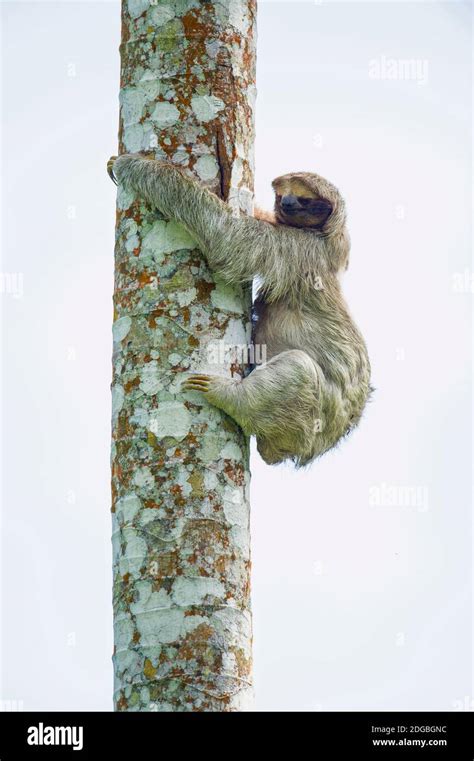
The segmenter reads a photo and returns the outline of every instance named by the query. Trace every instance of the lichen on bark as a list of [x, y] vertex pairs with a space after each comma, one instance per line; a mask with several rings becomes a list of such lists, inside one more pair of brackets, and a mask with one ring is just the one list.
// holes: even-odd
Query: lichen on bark
[[[115, 259], [113, 380], [112, 385], [112, 498], [114, 570], [114, 701], [117, 711], [234, 711], [252, 708], [248, 441], [235, 423], [196, 394], [179, 390], [185, 371], [210, 367], [210, 356], [220, 356], [221, 365], [212, 367], [212, 372], [235, 372], [231, 353], [209, 352], [209, 346], [246, 345], [250, 340], [250, 291], [217, 282], [194, 242], [180, 226], [118, 188]], [[252, 211], [255, 78], [255, 0], [221, 0], [212, 3], [195, 0], [122, 0], [122, 26], [119, 152], [144, 151], [181, 165], [229, 203], [237, 214]]]

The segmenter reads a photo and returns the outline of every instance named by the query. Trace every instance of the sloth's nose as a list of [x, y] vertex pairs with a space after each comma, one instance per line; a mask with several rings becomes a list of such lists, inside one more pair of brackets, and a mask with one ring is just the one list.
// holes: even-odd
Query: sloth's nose
[[300, 207], [299, 201], [295, 195], [284, 195], [281, 200], [281, 207], [285, 213], [293, 213], [297, 211]]

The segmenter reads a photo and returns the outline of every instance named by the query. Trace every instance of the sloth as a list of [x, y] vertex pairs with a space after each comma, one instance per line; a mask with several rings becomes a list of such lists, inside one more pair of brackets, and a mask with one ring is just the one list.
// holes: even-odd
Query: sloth
[[125, 154], [109, 159], [108, 170], [112, 179], [154, 205], [167, 217], [180, 223], [194, 239], [214, 272], [228, 284], [251, 283], [257, 276], [261, 282], [254, 305], [253, 342], [265, 347], [266, 361], [241, 378], [195, 373], [189, 374], [182, 385], [182, 390], [199, 392], [211, 403], [232, 417], [247, 435], [256, 435], [258, 452], [266, 463], [275, 464], [290, 460], [297, 467], [305, 466], [332, 448], [358, 424], [371, 391], [369, 358], [364, 340], [349, 313], [341, 292], [339, 274], [347, 268], [350, 244], [346, 223], [345, 203], [335, 186], [317, 174], [300, 172], [283, 175], [274, 180], [275, 204], [273, 213], [257, 211], [255, 215], [236, 218], [228, 205], [174, 164], [134, 154]]

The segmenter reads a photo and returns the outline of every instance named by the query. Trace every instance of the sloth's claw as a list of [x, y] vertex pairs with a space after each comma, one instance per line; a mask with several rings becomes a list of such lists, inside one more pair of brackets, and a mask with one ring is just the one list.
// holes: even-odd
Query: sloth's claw
[[113, 171], [113, 167], [115, 162], [117, 158], [117, 156], [111, 156], [107, 163], [107, 172], [109, 176], [116, 185], [117, 185], [117, 180]]
[[182, 384], [182, 389], [184, 390], [201, 391], [202, 393], [206, 393], [210, 390], [211, 377], [207, 375], [194, 374], [189, 376]]
[[189, 383], [183, 384], [183, 389], [188, 390], [197, 390], [201, 391], [206, 392], [208, 391], [208, 387], [207, 385], [190, 382]]

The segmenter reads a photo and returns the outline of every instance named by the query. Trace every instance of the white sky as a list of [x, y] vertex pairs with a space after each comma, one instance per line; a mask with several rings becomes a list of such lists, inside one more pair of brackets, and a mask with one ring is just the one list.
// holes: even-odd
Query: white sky
[[[259, 9], [256, 197], [271, 205], [270, 180], [284, 172], [301, 169], [321, 173], [340, 187], [348, 203], [353, 255], [344, 288], [352, 312], [367, 339], [377, 391], [356, 434], [305, 473], [267, 467], [253, 454], [252, 518], [255, 679], [259, 710], [450, 710], [472, 701], [471, 364], [471, 293], [456, 291], [454, 276], [471, 267], [471, 5], [463, 2], [267, 2]], [[25, 710], [111, 710], [112, 648], [109, 460], [114, 189], [103, 168], [117, 145], [120, 12], [118, 2], [2, 2], [3, 30], [3, 273], [22, 273], [18, 292], [0, 294], [8, 322], [4, 336], [3, 398], [4, 440], [2, 683], [0, 698], [22, 700]], [[372, 73], [392, 59], [418, 61], [414, 78], [373, 78]], [[398, 505], [373, 505], [374, 497], [394, 488]], [[413, 487], [419, 502], [409, 505], [401, 487]]]

